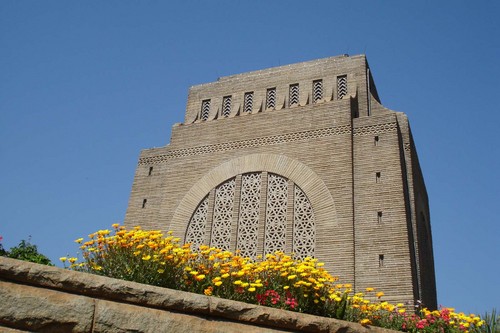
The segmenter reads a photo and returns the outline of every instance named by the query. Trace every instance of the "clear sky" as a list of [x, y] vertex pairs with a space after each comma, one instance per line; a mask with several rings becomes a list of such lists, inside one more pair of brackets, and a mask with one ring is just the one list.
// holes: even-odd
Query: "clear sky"
[[183, 120], [188, 88], [192, 85], [213, 81], [222, 76], [342, 54], [366, 54], [383, 104], [390, 109], [405, 112], [409, 117], [429, 195], [439, 303], [462, 311], [483, 313], [500, 307], [500, 221], [498, 210], [500, 203], [500, 162], [499, 145], [500, 107], [500, 1], [492, 1], [198, 1], [38, 1], [2, 0], [0, 6], [0, 228], [4, 247], [9, 248], [28, 238], [57, 264], [60, 256], [78, 252], [73, 240], [123, 220], [140, 150], [169, 143], [171, 125]]

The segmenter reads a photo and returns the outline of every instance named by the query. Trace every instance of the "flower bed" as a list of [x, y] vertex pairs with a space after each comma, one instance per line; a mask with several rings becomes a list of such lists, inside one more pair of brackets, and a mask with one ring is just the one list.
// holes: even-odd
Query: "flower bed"
[[203, 246], [197, 251], [192, 251], [190, 244], [180, 245], [180, 240], [169, 233], [165, 235], [159, 231], [145, 231], [139, 227], [129, 230], [115, 223], [112, 230], [101, 230], [89, 235], [90, 240], [84, 242], [83, 238], [76, 240], [81, 246], [83, 260], [79, 263], [77, 258], [60, 258], [64, 263], [69, 262], [70, 269], [131, 281], [251, 303], [328, 317], [409, 332], [478, 332], [483, 322], [477, 315], [458, 313], [448, 307], [433, 311], [425, 309], [417, 309], [417, 313], [409, 313], [403, 304], [394, 305], [382, 300], [383, 292], [378, 292], [371, 288], [367, 288], [365, 293], [354, 293], [350, 284], [339, 283], [338, 278], [331, 275], [323, 268], [323, 264], [312, 258], [296, 260], [290, 256], [280, 252], [253, 260], [220, 249]]

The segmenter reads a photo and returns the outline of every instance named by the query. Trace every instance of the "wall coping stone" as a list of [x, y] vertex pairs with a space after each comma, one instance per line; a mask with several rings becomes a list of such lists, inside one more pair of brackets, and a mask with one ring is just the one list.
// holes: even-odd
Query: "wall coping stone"
[[[186, 314], [224, 322], [229, 321], [250, 326], [248, 331], [257, 332], [264, 332], [268, 329], [298, 332], [390, 333], [395, 331], [374, 327], [323, 317], [267, 307], [208, 296], [121, 280], [49, 266], [22, 261], [4, 257], [0, 257], [0, 282], [5, 280], [4, 287], [12, 283], [30, 288], [48, 289], [69, 294], [84, 296], [90, 298], [118, 303], [135, 305], [147, 308]], [[0, 331], [15, 332], [26, 327], [12, 327], [12, 323], [7, 321], [9, 328], [1, 326], [7, 323], [0, 310]]]

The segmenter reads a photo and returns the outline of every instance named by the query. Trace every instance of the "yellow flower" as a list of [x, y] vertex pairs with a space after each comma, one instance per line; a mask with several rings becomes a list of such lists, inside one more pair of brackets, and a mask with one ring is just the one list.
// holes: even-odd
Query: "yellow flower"
[[76, 262], [77, 260], [77, 258], [73, 257], [69, 258], [68, 261], [72, 264]]
[[296, 277], [296, 275], [290, 275], [287, 277], [289, 281], [290, 280], [297, 278]]
[[208, 296], [211, 296], [212, 294], [213, 289], [211, 286], [209, 287], [204, 290], [204, 294]]
[[165, 270], [163, 269], [158, 269], [157, 272], [161, 274], [163, 274]]
[[83, 238], [80, 238], [74, 241], [77, 243], [80, 244], [83, 242]]
[[213, 284], [216, 286], [220, 286], [222, 283], [222, 281], [218, 281]]
[[115, 228], [119, 228], [120, 225], [117, 223], [111, 225], [113, 226], [111, 227]]
[[206, 275], [205, 274], [201, 274], [196, 276], [195, 275], [195, 279], [198, 281], [202, 281], [201, 280], [205, 279]]
[[59, 260], [64, 263], [65, 262], [67, 261], [67, 257], [60, 257]]
[[147, 256], [143, 256], [142, 259], [143, 260], [147, 261], [151, 259], [151, 255], [145, 255]]
[[220, 276], [223, 278], [228, 278], [230, 275], [227, 273], [225, 273]]
[[371, 319], [365, 319], [367, 318], [360, 320], [360, 322], [359, 323], [364, 326], [372, 324], [373, 323], [369, 320]]
[[374, 290], [374, 288], [369, 287], [365, 289], [367, 293], [368, 292], [373, 292]]
[[249, 290], [247, 291], [253, 292], [257, 289], [255, 287], [251, 287], [247, 289]]
[[384, 294], [383, 292], [379, 292], [376, 294], [377, 298], [380, 298], [385, 295]]

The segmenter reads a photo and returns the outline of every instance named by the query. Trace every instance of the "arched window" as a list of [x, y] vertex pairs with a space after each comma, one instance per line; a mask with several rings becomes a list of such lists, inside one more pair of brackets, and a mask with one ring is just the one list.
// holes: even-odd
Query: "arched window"
[[251, 258], [278, 251], [293, 252], [296, 258], [314, 257], [315, 248], [315, 230], [314, 213], [310, 202], [307, 196], [300, 187], [285, 177], [273, 173], [261, 172], [254, 172], [239, 175], [225, 181], [209, 192], [199, 204], [193, 213], [187, 227], [185, 239], [186, 243], [192, 243], [193, 249], [198, 249], [201, 244], [207, 244], [227, 250], [239, 250], [242, 256]]

